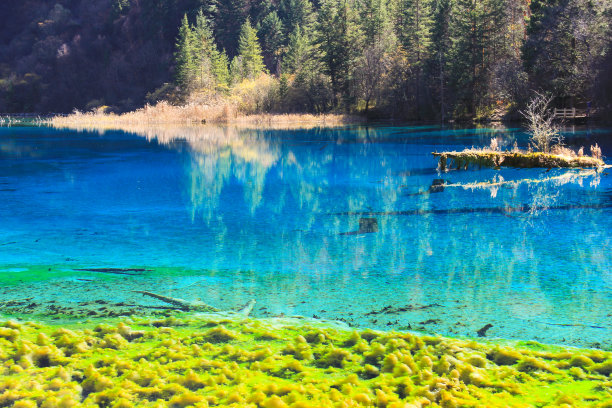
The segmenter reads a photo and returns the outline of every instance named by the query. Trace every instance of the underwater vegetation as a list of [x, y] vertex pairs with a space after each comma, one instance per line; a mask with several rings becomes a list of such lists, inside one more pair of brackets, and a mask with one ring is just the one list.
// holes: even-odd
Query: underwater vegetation
[[57, 325], [9, 320], [0, 324], [0, 407], [208, 407], [212, 406], [277, 408], [286, 407], [520, 407], [543, 406], [576, 407], [612, 407], [612, 352], [545, 346], [533, 342], [489, 343], [395, 332], [355, 331], [330, 324], [294, 319], [252, 319], [186, 315], [158, 320], [144, 318]]

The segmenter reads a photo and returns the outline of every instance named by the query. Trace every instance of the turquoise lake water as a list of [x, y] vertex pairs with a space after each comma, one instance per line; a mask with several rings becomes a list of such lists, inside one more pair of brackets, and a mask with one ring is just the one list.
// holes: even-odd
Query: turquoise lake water
[[[78, 302], [95, 299], [153, 304], [130, 291], [144, 290], [190, 300], [199, 299], [225, 310], [257, 299], [254, 316], [299, 315], [343, 320], [352, 326], [434, 332], [446, 335], [476, 337], [477, 330], [491, 323], [487, 336], [612, 349], [612, 178], [604, 171], [540, 169], [474, 169], [440, 173], [431, 152], [487, 145], [495, 137], [504, 148], [527, 147], [528, 136], [519, 129], [442, 129], [436, 126], [410, 127], [377, 127], [290, 131], [219, 128], [165, 128], [133, 131], [79, 132], [38, 127], [0, 127], [0, 302], [30, 296], [41, 302]], [[586, 129], [565, 131], [566, 144], [577, 147], [599, 143], [605, 156], [612, 156], [612, 129]], [[127, 275], [78, 270], [97, 268], [146, 269]]]

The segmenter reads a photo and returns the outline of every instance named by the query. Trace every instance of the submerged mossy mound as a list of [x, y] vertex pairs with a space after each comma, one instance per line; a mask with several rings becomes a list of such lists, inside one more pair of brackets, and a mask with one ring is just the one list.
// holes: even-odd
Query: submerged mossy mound
[[392, 332], [356, 331], [289, 320], [275, 320], [192, 318], [157, 321], [136, 321], [93, 324], [73, 328], [9, 321], [1, 324], [0, 332], [0, 407], [208, 407], [212, 406], [281, 408], [286, 407], [514, 407], [547, 406], [579, 407], [583, 406], [612, 407], [612, 352], [547, 347], [534, 343], [517, 343], [513, 346]]
[[461, 152], [452, 152], [432, 153], [435, 157], [439, 157], [439, 166], [442, 171], [446, 170], [447, 168], [466, 169], [471, 166], [499, 168], [501, 166], [521, 168], [573, 168], [602, 167], [606, 164], [599, 158], [587, 156], [574, 156], [558, 154], [538, 152], [506, 152], [502, 151], [469, 149]]

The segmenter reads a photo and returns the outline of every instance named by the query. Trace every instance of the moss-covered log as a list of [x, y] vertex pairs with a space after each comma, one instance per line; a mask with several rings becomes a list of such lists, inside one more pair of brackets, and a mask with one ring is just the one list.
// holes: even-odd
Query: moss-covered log
[[468, 150], [461, 152], [436, 152], [432, 153], [435, 157], [439, 157], [439, 163], [440, 169], [444, 171], [448, 168], [467, 169], [468, 166], [473, 165], [480, 167], [487, 167], [498, 168], [502, 166], [522, 168], [570, 168], [601, 167], [605, 165], [604, 160], [588, 156], [579, 156], [573, 157], [548, 153], [536, 152], [508, 152], [480, 150]]

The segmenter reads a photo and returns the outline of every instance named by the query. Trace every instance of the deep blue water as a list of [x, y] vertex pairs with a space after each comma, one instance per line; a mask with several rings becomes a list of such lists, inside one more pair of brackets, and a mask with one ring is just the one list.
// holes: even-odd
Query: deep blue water
[[[496, 136], [504, 147], [527, 147], [527, 135], [517, 129], [443, 129], [432, 127], [349, 127], [341, 130], [259, 131], [218, 128], [169, 128], [138, 133], [108, 132], [78, 132], [30, 127], [0, 128], [0, 269], [6, 282], [14, 281], [20, 291], [72, 279], [84, 275], [74, 269], [143, 267], [152, 270], [141, 275], [112, 281], [115, 289], [108, 293], [108, 278], [94, 274], [99, 281], [62, 291], [41, 291], [39, 295], [76, 301], [102, 295], [117, 300], [129, 298], [134, 287], [188, 299], [200, 298], [223, 309], [257, 298], [256, 315], [294, 314], [344, 320], [360, 327], [421, 329], [448, 335], [475, 336], [475, 331], [487, 323], [494, 324], [487, 335], [611, 348], [612, 333], [612, 178], [605, 172], [534, 169], [476, 169], [439, 173], [430, 152], [486, 145]], [[600, 144], [604, 155], [612, 156], [612, 130], [593, 129], [566, 132], [566, 142], [573, 146]], [[377, 232], [345, 234], [359, 230], [360, 218], [376, 219]], [[23, 284], [21, 275], [28, 267], [51, 271]], [[377, 313], [386, 306], [404, 309], [393, 313]], [[429, 187], [440, 178], [447, 184], [443, 189]], [[6, 289], [2, 300], [17, 296]]]

